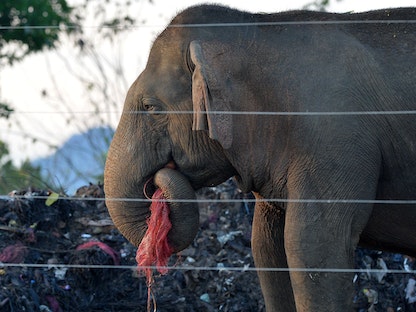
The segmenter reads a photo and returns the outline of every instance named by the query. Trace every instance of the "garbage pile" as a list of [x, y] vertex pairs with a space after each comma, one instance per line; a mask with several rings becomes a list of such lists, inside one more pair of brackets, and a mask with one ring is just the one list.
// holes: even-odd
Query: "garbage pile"
[[[403, 311], [412, 312], [416, 311], [416, 277], [412, 273], [416, 268], [415, 263], [415, 259], [407, 256], [363, 249], [358, 248], [356, 252], [356, 267], [361, 269], [361, 273], [355, 275], [354, 282], [357, 293], [355, 299], [356, 310], [360, 312], [366, 312], [385, 311], [389, 312], [398, 311]], [[408, 273], [396, 273], [402, 271]], [[376, 270], [372, 272], [369, 270]]]
[[[135, 262], [136, 249], [115, 228], [105, 208], [103, 186], [92, 184], [81, 188], [71, 197], [56, 194], [50, 191], [29, 189], [13, 192], [8, 196], [0, 197], [0, 311], [64, 312], [69, 311], [147, 311], [148, 290], [145, 277], [138, 275]], [[152, 302], [158, 311], [264, 311], [264, 305], [256, 273], [246, 269], [254, 267], [250, 246], [251, 226], [254, 207], [252, 203], [243, 200], [236, 202], [200, 202], [201, 229], [192, 245], [180, 254], [172, 257], [169, 266], [173, 267], [166, 276], [155, 275], [151, 291]], [[359, 249], [356, 258], [357, 267], [363, 270], [355, 276], [354, 282], [357, 292], [354, 300], [357, 311], [415, 311], [416, 291], [416, 278], [405, 271], [414, 269], [414, 259], [404, 256]], [[199, 198], [210, 199], [244, 199], [247, 195], [241, 194], [231, 180], [218, 187], [205, 189], [198, 194]], [[403, 269], [403, 274], [391, 274], [382, 270]], [[382, 268], [376, 274], [367, 270], [372, 268]]]

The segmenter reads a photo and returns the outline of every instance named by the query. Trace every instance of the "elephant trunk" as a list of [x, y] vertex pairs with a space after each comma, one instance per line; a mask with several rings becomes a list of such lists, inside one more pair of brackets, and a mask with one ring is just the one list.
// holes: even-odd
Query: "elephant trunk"
[[160, 170], [155, 174], [154, 181], [155, 185], [161, 189], [166, 199], [173, 200], [169, 202], [170, 209], [170, 213], [169, 217], [172, 225], [172, 227], [168, 235], [169, 242], [172, 248], [173, 246], [175, 252], [181, 251], [191, 244], [196, 235], [199, 228], [199, 213], [198, 206], [196, 202], [196, 195], [192, 187], [187, 179], [182, 174], [177, 171], [172, 169], [165, 168]]
[[[141, 182], [128, 181], [127, 175], [120, 174], [121, 171], [114, 169], [110, 154], [106, 166], [104, 183], [106, 198], [106, 204], [111, 217], [115, 225], [121, 233], [124, 236], [134, 245], [138, 247], [146, 232], [147, 228], [147, 220], [150, 215], [150, 201], [146, 199], [144, 192], [145, 183]], [[197, 203], [195, 202], [196, 196], [195, 192], [187, 179], [179, 172], [175, 170], [167, 168], [163, 168], [156, 172], [153, 179], [154, 185], [162, 190], [164, 196], [168, 201], [170, 208], [170, 219], [172, 227], [168, 235], [168, 241], [174, 252], [179, 252], [188, 246], [193, 240], [199, 228], [199, 213]], [[119, 164], [119, 159], [114, 161]], [[140, 178], [139, 181], [145, 180]]]

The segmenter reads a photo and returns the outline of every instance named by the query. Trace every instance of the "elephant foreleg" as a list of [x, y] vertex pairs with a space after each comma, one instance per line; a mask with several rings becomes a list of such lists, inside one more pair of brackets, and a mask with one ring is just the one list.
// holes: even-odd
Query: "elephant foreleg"
[[[265, 202], [257, 202], [255, 208], [252, 233], [252, 251], [256, 268], [280, 268], [287, 269], [287, 262], [284, 247], [284, 239], [283, 237], [285, 218], [284, 210], [278, 207]], [[288, 271], [268, 271], [259, 270], [258, 274], [267, 311], [286, 312], [296, 311], [289, 275]], [[255, 194], [258, 200], [259, 196]]]

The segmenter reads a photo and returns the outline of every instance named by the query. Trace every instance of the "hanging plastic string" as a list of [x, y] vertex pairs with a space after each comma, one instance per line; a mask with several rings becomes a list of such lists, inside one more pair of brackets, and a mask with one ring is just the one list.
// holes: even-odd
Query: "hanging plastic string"
[[154, 307], [154, 311], [156, 311], [156, 301], [152, 290], [152, 286], [154, 282], [153, 275], [153, 270], [150, 266], [155, 266], [158, 272], [165, 275], [168, 271], [167, 267], [168, 261], [173, 252], [173, 248], [169, 245], [167, 236], [172, 226], [169, 218], [170, 210], [169, 206], [161, 190], [158, 188], [152, 197], [153, 200], [150, 209], [151, 214], [147, 222], [148, 228], [143, 239], [140, 244], [137, 251], [136, 258], [139, 272], [144, 272], [147, 281], [148, 293], [147, 311], [151, 311], [152, 301]]

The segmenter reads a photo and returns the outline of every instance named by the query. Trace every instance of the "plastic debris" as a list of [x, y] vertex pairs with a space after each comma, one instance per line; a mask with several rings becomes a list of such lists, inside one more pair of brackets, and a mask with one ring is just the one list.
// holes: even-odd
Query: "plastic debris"
[[8, 246], [1, 251], [0, 256], [0, 262], [11, 263], [22, 263], [24, 260], [28, 252], [27, 248], [22, 244], [22, 243], [18, 242], [16, 244]]
[[385, 262], [382, 258], [378, 258], [377, 261], [376, 270], [380, 270], [372, 273], [380, 284], [381, 283], [388, 270], [387, 266]]
[[169, 217], [170, 209], [168, 203], [166, 202], [161, 189], [157, 189], [152, 198], [153, 200], [150, 208], [151, 214], [147, 222], [148, 228], [143, 239], [138, 248], [136, 258], [138, 266], [138, 270], [144, 272], [147, 280], [148, 290], [148, 312], [151, 308], [151, 289], [153, 282], [152, 271], [151, 266], [156, 266], [159, 273], [166, 274], [168, 271], [166, 267], [169, 259], [173, 252], [173, 248], [169, 245], [167, 236], [172, 226]]
[[242, 235], [242, 231], [233, 231], [223, 235], [217, 237], [218, 240], [222, 246], [226, 244], [228, 242], [234, 240], [234, 238], [238, 235]]
[[[0, 311], [62, 311], [82, 311], [125, 312], [145, 309], [148, 297], [145, 278], [136, 274], [135, 265], [136, 247], [131, 245], [108, 221], [109, 215], [102, 200], [94, 200], [104, 193], [96, 187], [85, 187], [79, 197], [61, 199], [47, 207], [44, 199], [36, 199], [34, 195], [47, 196], [51, 191], [28, 190], [14, 191], [12, 197], [0, 198], [0, 253], [10, 246], [18, 244], [25, 246], [24, 266], [7, 266], [6, 262], [0, 265]], [[265, 311], [256, 271], [242, 269], [254, 267], [250, 246], [253, 203], [200, 202], [201, 229], [191, 246], [169, 260], [168, 266], [180, 265], [181, 270], [171, 270], [165, 276], [154, 275], [156, 286], [152, 288], [158, 311]], [[378, 293], [376, 311], [415, 311], [416, 304], [411, 297], [415, 276], [406, 272], [402, 274], [386, 272], [380, 282], [376, 275], [371, 274], [371, 269], [381, 269], [377, 259], [382, 259], [389, 270], [415, 270], [414, 259], [406, 256], [368, 250], [359, 248], [356, 252], [356, 268], [363, 271], [357, 274], [354, 285], [356, 292], [357, 311], [366, 312], [370, 304], [369, 299], [362, 291], [372, 289]], [[198, 198], [209, 199], [221, 198], [220, 193], [226, 192], [223, 198], [240, 199], [244, 196], [228, 183], [218, 188], [204, 189], [198, 192]], [[122, 255], [119, 264], [127, 268], [107, 268], [115, 266], [113, 257], [97, 245], [77, 251], [76, 247], [90, 241], [101, 242]], [[208, 294], [209, 302], [201, 300], [201, 294]], [[223, 246], [217, 238], [223, 237], [228, 239]], [[227, 234], [241, 231], [231, 239]], [[52, 299], [47, 300], [46, 295], [54, 296], [58, 304]], [[30, 267], [31, 262], [45, 267]], [[198, 267], [214, 269], [199, 271]], [[242, 270], [227, 270], [231, 266]], [[68, 269], [64, 264], [76, 265]], [[95, 226], [104, 230], [94, 231]], [[95, 198], [84, 201], [89, 196]]]
[[207, 303], [210, 303], [210, 299], [209, 294], [205, 293], [200, 296], [200, 300]]
[[365, 288], [363, 291], [363, 292], [366, 296], [368, 298], [368, 302], [371, 304], [377, 304], [378, 302], [378, 295], [377, 291], [373, 289], [369, 289]]
[[410, 278], [405, 289], [406, 295], [406, 301], [411, 304], [416, 303], [416, 281], [414, 278]]
[[91, 241], [80, 245], [75, 249], [78, 250], [83, 250], [92, 248], [97, 247], [99, 248], [111, 257], [113, 260], [114, 265], [119, 265], [120, 263], [120, 257], [118, 253], [116, 251], [106, 244], [101, 242], [95, 241]]

